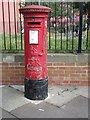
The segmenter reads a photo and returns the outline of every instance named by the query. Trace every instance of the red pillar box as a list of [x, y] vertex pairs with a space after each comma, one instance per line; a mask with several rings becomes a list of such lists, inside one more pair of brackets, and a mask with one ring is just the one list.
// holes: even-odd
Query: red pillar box
[[32, 5], [31, 6], [27, 6], [20, 9], [20, 13], [22, 13], [24, 17], [24, 41], [25, 47], [24, 45], [25, 61], [25, 97], [32, 100], [41, 100], [45, 99], [48, 95], [48, 81], [47, 64], [47, 24], [48, 14], [50, 13], [51, 9], [47, 7], [44, 6]]

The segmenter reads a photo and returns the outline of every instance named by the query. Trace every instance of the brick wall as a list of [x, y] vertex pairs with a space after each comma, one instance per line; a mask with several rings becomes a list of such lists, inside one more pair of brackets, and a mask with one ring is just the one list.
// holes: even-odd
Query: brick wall
[[[49, 55], [48, 56], [48, 68], [49, 84], [64, 85], [89, 85], [89, 74], [90, 68], [88, 62], [88, 56], [87, 54], [83, 55], [82, 54], [78, 55], [68, 54], [51, 54]], [[0, 84], [11, 84], [18, 85], [23, 84], [25, 73], [24, 62], [24, 58], [23, 54], [3, 54], [2, 56], [2, 60], [0, 62]]]
[[51, 63], [49, 67], [48, 65], [48, 69], [49, 77], [50, 81], [49, 82], [53, 84], [69, 85], [88, 85], [88, 69], [87, 65], [78, 65], [78, 66], [75, 64], [66, 64], [62, 63], [58, 65], [58, 63], [55, 63], [51, 65]]

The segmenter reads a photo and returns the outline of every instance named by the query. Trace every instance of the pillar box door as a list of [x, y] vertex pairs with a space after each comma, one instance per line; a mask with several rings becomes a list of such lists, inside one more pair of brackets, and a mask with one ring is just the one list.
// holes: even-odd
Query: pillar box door
[[32, 100], [41, 100], [45, 99], [48, 95], [48, 81], [47, 64], [47, 30], [47, 24], [48, 14], [50, 13], [51, 9], [47, 7], [43, 6], [33, 5], [29, 6], [27, 6], [20, 9], [20, 13], [22, 13], [24, 17], [24, 50], [25, 56], [25, 81], [24, 79], [25, 87], [25, 97]]

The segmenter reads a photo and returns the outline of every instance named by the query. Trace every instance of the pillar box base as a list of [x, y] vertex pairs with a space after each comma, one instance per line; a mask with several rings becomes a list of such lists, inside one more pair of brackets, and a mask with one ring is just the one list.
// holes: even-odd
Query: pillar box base
[[24, 96], [29, 99], [32, 100], [43, 100], [48, 97], [48, 78], [43, 79], [39, 80], [28, 80], [26, 77], [24, 83], [25, 81], [25, 92]]

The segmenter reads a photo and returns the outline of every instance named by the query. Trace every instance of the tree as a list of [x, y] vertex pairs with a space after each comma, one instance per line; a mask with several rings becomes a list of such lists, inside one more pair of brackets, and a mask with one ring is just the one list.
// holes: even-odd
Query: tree
[[89, 2], [85, 2], [84, 5], [84, 13], [88, 14], [88, 26], [90, 26], [90, 0]]

